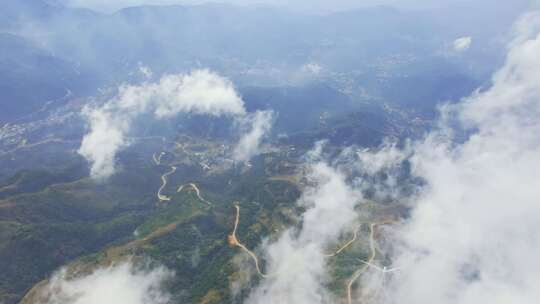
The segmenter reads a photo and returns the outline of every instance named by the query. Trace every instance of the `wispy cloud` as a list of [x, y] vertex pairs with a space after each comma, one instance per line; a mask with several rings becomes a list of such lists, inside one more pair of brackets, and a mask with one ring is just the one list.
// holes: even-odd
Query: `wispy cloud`
[[125, 136], [129, 129], [132, 117], [124, 118], [117, 118], [111, 113], [103, 109], [98, 109], [84, 108], [83, 114], [90, 125], [90, 132], [84, 136], [81, 146], [77, 151], [91, 163], [91, 177], [99, 179], [106, 178], [114, 173], [115, 167], [115, 160], [116, 152], [128, 145]]
[[301, 68], [303, 72], [312, 74], [313, 75], [319, 75], [323, 69], [318, 63], [314, 63], [312, 62], [306, 64]]
[[138, 70], [139, 74], [146, 78], [147, 79], [151, 79], [153, 75], [153, 73], [151, 69], [147, 66], [143, 65], [140, 63], [139, 62]]
[[49, 284], [42, 289], [41, 299], [38, 303], [51, 304], [116, 304], [120, 303], [131, 304], [163, 304], [170, 303], [170, 295], [162, 289], [162, 284], [173, 276], [173, 273], [164, 268], [158, 268], [147, 271], [138, 269], [130, 263], [125, 263], [120, 265], [99, 269], [87, 276], [71, 280], [66, 279], [66, 271], [62, 270], [58, 272], [51, 278]]
[[458, 52], [462, 52], [467, 50], [470, 48], [473, 41], [472, 37], [468, 36], [469, 37], [462, 37], [457, 39], [453, 42], [453, 46], [454, 50]]
[[273, 112], [271, 111], [258, 111], [240, 120], [241, 128], [249, 129], [241, 138], [239, 142], [234, 149], [233, 156], [236, 161], [244, 162], [247, 161], [260, 152], [259, 149], [261, 142], [265, 136], [269, 133], [272, 126]]
[[263, 247], [267, 260], [269, 277], [264, 279], [250, 294], [247, 303], [259, 304], [272, 303], [293, 303], [302, 304], [333, 303], [333, 296], [325, 287], [328, 272], [325, 254], [328, 246], [338, 238], [342, 233], [351, 229], [355, 220], [354, 208], [361, 198], [360, 194], [349, 187], [342, 173], [323, 162], [318, 162], [310, 166], [311, 172], [308, 177], [312, 186], [305, 190], [298, 203], [307, 209], [302, 216], [302, 224], [299, 230], [292, 228], [283, 233], [277, 241]]
[[157, 120], [169, 118], [181, 113], [203, 114], [213, 116], [231, 116], [244, 122], [247, 118], [253, 125], [248, 133], [241, 141], [238, 150], [244, 160], [257, 152], [259, 141], [270, 128], [271, 114], [267, 112], [260, 112], [247, 117], [243, 101], [230, 81], [208, 70], [196, 70], [189, 74], [171, 75], [163, 76], [157, 83], [150, 83], [146, 82], [140, 85], [124, 85], [119, 88], [118, 95], [100, 107], [86, 107], [83, 111], [83, 116], [87, 119], [90, 128], [89, 133], [84, 136], [79, 153], [92, 163], [91, 172], [92, 177], [99, 179], [107, 178], [115, 171], [115, 157], [118, 151], [124, 148], [129, 144], [125, 138], [136, 118], [143, 114], [151, 114]]
[[[410, 144], [405, 150], [389, 143], [379, 151], [361, 151], [357, 153], [343, 153], [341, 161], [348, 163], [347, 169], [360, 171], [367, 176], [381, 173], [398, 174], [400, 165], [410, 168], [411, 177], [423, 182], [416, 184], [417, 192], [400, 196], [409, 201], [413, 209], [410, 217], [386, 234], [387, 240], [379, 244], [381, 252], [388, 254], [373, 261], [381, 266], [390, 261], [400, 270], [385, 274], [381, 281], [381, 271], [368, 271], [361, 280], [356, 300], [372, 303], [536, 303], [540, 293], [540, 264], [537, 260], [540, 252], [540, 122], [540, 11], [523, 16], [515, 27], [514, 39], [509, 43], [507, 61], [494, 76], [490, 87], [476, 92], [459, 103], [442, 107], [442, 117], [438, 127], [421, 140]], [[267, 277], [251, 292], [247, 303], [339, 303], [324, 286], [328, 279], [328, 270], [322, 251], [328, 244], [355, 222], [354, 206], [363, 188], [358, 182], [350, 183], [341, 166], [319, 162], [312, 165], [311, 184], [298, 202], [308, 210], [302, 216], [302, 224], [298, 229], [292, 228], [281, 235], [278, 240], [262, 246], [267, 260]], [[320, 146], [308, 159], [320, 159]], [[399, 183], [392, 182], [384, 192], [400, 187]], [[466, 134], [466, 139], [456, 139], [453, 134]]]
[[456, 105], [445, 107], [445, 116], [457, 119], [459, 127], [471, 133], [466, 142], [457, 144], [451, 136], [456, 125], [441, 122], [441, 128], [429, 134], [425, 140], [414, 145], [411, 161], [414, 176], [422, 178], [426, 183], [416, 200], [411, 219], [393, 233], [393, 243], [398, 249], [393, 257], [394, 264], [403, 267], [384, 288], [386, 292], [376, 302], [385, 303], [536, 303], [540, 294], [539, 285], [540, 227], [540, 131], [540, 56], [540, 12], [525, 15], [515, 26], [515, 39], [510, 43], [506, 63], [494, 76], [490, 89], [476, 93]]

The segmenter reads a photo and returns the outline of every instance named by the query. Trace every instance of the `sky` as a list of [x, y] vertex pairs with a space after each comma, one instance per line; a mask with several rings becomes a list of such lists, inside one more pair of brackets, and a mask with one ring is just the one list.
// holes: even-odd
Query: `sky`
[[[450, 5], [466, 5], [471, 4], [471, 0], [440, 0], [436, 1], [430, 0], [298, 0], [294, 1], [286, 0], [224, 0], [216, 1], [194, 0], [117, 0], [113, 1], [107, 0], [63, 0], [73, 6], [89, 8], [96, 10], [110, 12], [126, 7], [144, 5], [197, 4], [208, 2], [218, 2], [239, 5], [267, 5], [282, 6], [303, 11], [334, 11], [381, 5], [386, 5], [398, 8], [407, 9], [427, 9], [440, 7], [444, 7]], [[512, 0], [513, 4], [530, 2], [529, 3], [538, 5], [540, 0]], [[496, 5], [493, 1], [483, 0], [474, 0], [474, 4]]]

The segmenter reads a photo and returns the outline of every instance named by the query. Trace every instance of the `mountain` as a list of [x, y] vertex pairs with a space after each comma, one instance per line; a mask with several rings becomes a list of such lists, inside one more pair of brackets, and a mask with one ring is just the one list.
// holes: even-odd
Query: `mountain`
[[[230, 237], [239, 209], [238, 238], [255, 251], [261, 243], [275, 238], [288, 227], [301, 227], [306, 206], [295, 204], [303, 191], [313, 183], [309, 167], [313, 147], [325, 140], [327, 153], [348, 157], [359, 151], [374, 151], [386, 140], [402, 145], [406, 139], [420, 139], [432, 125], [438, 104], [457, 101], [490, 81], [490, 75], [502, 60], [500, 42], [518, 11], [511, 4], [485, 8], [489, 16], [474, 18], [481, 13], [475, 5], [444, 10], [409, 11], [386, 7], [375, 7], [324, 14], [309, 14], [271, 7], [243, 7], [221, 4], [154, 6], [131, 7], [108, 14], [63, 6], [61, 1], [20, 0], [6, 2], [0, 12], [0, 303], [46, 303], [39, 293], [54, 273], [63, 267], [70, 279], [128, 259], [139, 265], [160, 265], [174, 271], [175, 275], [165, 286], [175, 303], [240, 303], [248, 296], [251, 285], [233, 286], [228, 282], [240, 282], [255, 274], [252, 261], [239, 259], [238, 239]], [[188, 113], [155, 122], [151, 113], [124, 117], [136, 124], [124, 138], [129, 145], [114, 157], [117, 171], [109, 180], [96, 181], [89, 177], [89, 162], [77, 153], [89, 125], [80, 114], [86, 105], [98, 106], [113, 98], [122, 85], [152, 83], [167, 74], [185, 74], [194, 69], [206, 68], [230, 80], [249, 114], [262, 109], [274, 111], [273, 133], [265, 138], [257, 156], [242, 164], [232, 157], [241, 123], [229, 117], [217, 118]], [[343, 287], [355, 272], [351, 263], [369, 257], [370, 245], [365, 236], [377, 234], [366, 225], [358, 231], [361, 239], [329, 263], [332, 272], [326, 285], [338, 297], [346, 295]], [[359, 212], [363, 222], [407, 217], [409, 205], [391, 198], [375, 201], [379, 188], [361, 188], [372, 192]], [[396, 181], [381, 172], [375, 179], [398, 184], [412, 193], [422, 181], [405, 181], [405, 172]], [[460, 53], [452, 48], [456, 38], [471, 36], [471, 48]], [[348, 234], [339, 236], [327, 250], [349, 241]], [[475, 23], [484, 20], [493, 26], [478, 28]], [[105, 129], [104, 137], [116, 134]], [[94, 148], [110, 148], [101, 143]]]
[[[51, 100], [62, 97], [67, 88], [76, 95], [95, 94], [98, 88], [115, 86], [127, 80], [137, 80], [136, 74], [141, 65], [151, 68], [155, 75], [183, 72], [202, 67], [213, 69], [230, 78], [239, 86], [302, 86], [311, 82], [323, 81], [342, 91], [361, 88], [363, 97], [409, 106], [422, 106], [428, 112], [434, 109], [433, 99], [440, 102], [458, 98], [487, 81], [495, 63], [501, 60], [497, 47], [475, 47], [476, 43], [495, 43], [509, 20], [513, 20], [519, 8], [507, 9], [500, 20], [501, 25], [482, 31], [474, 31], [474, 11], [454, 9], [447, 12], [453, 16], [467, 18], [465, 23], [448, 24], [440, 21], [441, 11], [404, 11], [386, 7], [376, 7], [322, 15], [306, 14], [268, 7], [239, 7], [221, 4], [209, 4], [194, 6], [142, 6], [123, 9], [111, 14], [98, 13], [37, 0], [8, 1], [1, 13], [2, 47], [0, 58], [0, 78], [3, 84], [2, 105], [9, 100], [18, 100], [18, 107], [11, 103], [0, 119], [4, 122], [36, 110]], [[448, 54], [448, 47], [456, 37], [474, 35], [474, 42], [469, 55]], [[414, 90], [409, 90], [412, 84], [428, 81], [434, 86], [415, 86]], [[403, 88], [389, 93], [388, 86]], [[354, 101], [358, 101], [358, 92], [352, 92]]]

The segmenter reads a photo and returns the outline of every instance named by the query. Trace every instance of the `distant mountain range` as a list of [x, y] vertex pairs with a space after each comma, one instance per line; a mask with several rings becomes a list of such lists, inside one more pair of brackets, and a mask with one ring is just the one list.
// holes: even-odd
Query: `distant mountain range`
[[[303, 14], [270, 7], [238, 7], [221, 4], [211, 4], [196, 6], [147, 6], [127, 8], [111, 14], [103, 14], [84, 9], [69, 8], [41, 0], [23, 0], [6, 2], [0, 12], [0, 74], [0, 123], [10, 121], [38, 109], [49, 100], [61, 97], [67, 88], [77, 95], [96, 94], [96, 89], [140, 79], [136, 72], [141, 65], [150, 67], [156, 74], [184, 72], [194, 68], [210, 68], [230, 78], [239, 86], [302, 86], [309, 82], [322, 80], [341, 91], [350, 91], [355, 100], [368, 97], [430, 110], [439, 101], [458, 98], [485, 82], [494, 65], [501, 57], [496, 48], [490, 47], [519, 11], [519, 6], [502, 12], [495, 27], [481, 31], [473, 25], [491, 14], [480, 14], [459, 7], [445, 11], [406, 12], [386, 7], [377, 7], [325, 15]], [[474, 34], [473, 47], [465, 54], [453, 54], [448, 49], [454, 39]], [[436, 16], [443, 13], [453, 15], [461, 22], [444, 23]], [[417, 86], [410, 91], [410, 83], [427, 82], [434, 86]]]

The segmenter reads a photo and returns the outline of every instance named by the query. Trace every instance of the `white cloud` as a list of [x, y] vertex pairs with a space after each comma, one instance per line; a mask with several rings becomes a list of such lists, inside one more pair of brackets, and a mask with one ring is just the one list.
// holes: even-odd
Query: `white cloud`
[[90, 131], [83, 139], [78, 152], [84, 157], [92, 163], [91, 170], [91, 176], [99, 179], [108, 177], [114, 173], [114, 161], [116, 154], [119, 150], [127, 145], [125, 134], [129, 129], [130, 119], [117, 118], [111, 113], [103, 109], [96, 109], [84, 108], [83, 113], [90, 125]]
[[322, 68], [319, 64], [315, 63], [309, 63], [302, 66], [302, 70], [304, 73], [308, 73], [315, 76], [320, 74], [322, 70]]
[[42, 290], [40, 303], [47, 304], [116, 304], [120, 303], [127, 304], [165, 304], [170, 303], [170, 295], [163, 290], [162, 284], [174, 275], [164, 268], [157, 268], [151, 271], [137, 270], [130, 262], [112, 267], [99, 269], [87, 276], [71, 280], [66, 279], [66, 271], [62, 270], [58, 272], [51, 278], [49, 283]]
[[139, 64], [139, 73], [147, 79], [148, 79], [152, 78], [153, 74], [152, 70], [148, 67], [141, 64]]
[[264, 247], [268, 264], [267, 271], [271, 276], [264, 279], [249, 295], [247, 302], [252, 304], [289, 303], [301, 304], [334, 303], [331, 294], [325, 287], [324, 283], [328, 280], [325, 250], [333, 242], [344, 232], [351, 228], [356, 217], [354, 209], [360, 198], [360, 194], [349, 187], [346, 182], [343, 174], [324, 163], [320, 162], [310, 166], [312, 171], [308, 177], [313, 185], [305, 190], [298, 204], [306, 208], [306, 212], [302, 215], [302, 225], [297, 232], [293, 227], [283, 233], [278, 240]]
[[456, 39], [453, 43], [453, 49], [458, 52], [462, 52], [468, 50], [470, 47], [473, 41], [472, 37], [463, 37]]
[[316, 142], [315, 141], [314, 147], [303, 156], [303, 160], [308, 163], [315, 163], [323, 160], [324, 158], [324, 150], [329, 142], [326, 140], [320, 140]]
[[[90, 132], [84, 136], [79, 153], [91, 162], [91, 176], [99, 179], [106, 178], [113, 174], [115, 166], [114, 161], [117, 152], [128, 145], [125, 136], [130, 130], [132, 122], [140, 115], [146, 113], [152, 113], [155, 119], [163, 119], [172, 117], [180, 113], [204, 114], [214, 116], [228, 115], [242, 118], [247, 114], [244, 108], [244, 103], [229, 80], [207, 70], [198, 70], [186, 75], [171, 75], [163, 76], [157, 83], [144, 83], [140, 85], [124, 85], [120, 87], [118, 95], [99, 108], [86, 107], [83, 111], [83, 115], [87, 120], [90, 126]], [[243, 139], [241, 147], [245, 149], [243, 157], [251, 157], [257, 150], [257, 144], [268, 129], [271, 115], [262, 112], [254, 115], [253, 127], [250, 133]]]
[[465, 143], [457, 144], [448, 136], [451, 126], [442, 124], [442, 129], [433, 132], [423, 141], [414, 145], [414, 154], [411, 160], [414, 175], [423, 179], [426, 183], [417, 199], [411, 219], [393, 234], [393, 245], [398, 247], [393, 259], [394, 265], [404, 267], [393, 278], [378, 303], [437, 303], [441, 304], [498, 303], [537, 303], [540, 296], [540, 264], [538, 260], [540, 253], [540, 119], [540, 12], [525, 15], [516, 25], [516, 39], [510, 44], [506, 64], [493, 76], [492, 86], [485, 91], [475, 93], [457, 105], [446, 107], [446, 116], [457, 117], [462, 127], [473, 132]]
[[[516, 37], [510, 44], [506, 63], [493, 77], [492, 86], [488, 89], [474, 94], [457, 105], [445, 108], [445, 116], [458, 118], [461, 127], [472, 133], [464, 143], [456, 143], [451, 136], [453, 127], [441, 121], [441, 129], [434, 131], [424, 140], [413, 145], [410, 160], [414, 176], [422, 178], [425, 184], [416, 199], [411, 218], [393, 232], [394, 247], [393, 264], [404, 267], [391, 278], [379, 303], [436, 303], [440, 304], [499, 303], [537, 303], [540, 296], [540, 264], [538, 260], [540, 251], [540, 139], [540, 13], [531, 13], [521, 19], [516, 26]], [[317, 186], [307, 188], [299, 202], [307, 210], [303, 216], [303, 222], [299, 230], [289, 229], [276, 241], [264, 247], [268, 264], [267, 272], [274, 275], [262, 280], [248, 298], [248, 303], [328, 303], [334, 300], [324, 287], [327, 277], [327, 267], [323, 252], [326, 247], [355, 222], [354, 205], [361, 195], [348, 186], [344, 174], [323, 163], [313, 164], [311, 178]], [[402, 155], [388, 147], [380, 156], [368, 154], [360, 155], [364, 162], [374, 162], [372, 167], [366, 166], [366, 172], [372, 173], [402, 160]], [[168, 105], [155, 115], [162, 118], [189, 106]], [[115, 127], [123, 132], [121, 121], [114, 121]], [[109, 119], [96, 114], [96, 121]], [[116, 144], [121, 146], [123, 142], [115, 139]]]
[[243, 102], [230, 81], [208, 70], [196, 70], [189, 74], [168, 75], [164, 76], [156, 83], [145, 83], [137, 86], [125, 85], [120, 88], [118, 96], [105, 105], [105, 110], [118, 111], [124, 111], [134, 115], [145, 113], [153, 113], [156, 118], [165, 118], [174, 116], [181, 112], [185, 113], [206, 114], [215, 116], [226, 115], [241, 115], [245, 114]]
[[407, 152], [398, 148], [395, 143], [384, 143], [381, 149], [375, 150], [366, 149], [357, 152], [357, 165], [366, 173], [370, 175], [374, 175], [380, 171], [387, 170], [400, 164], [407, 158], [408, 154]]
[[[483, 91], [476, 92], [458, 104], [445, 107], [439, 128], [431, 132], [424, 140], [413, 143], [404, 152], [391, 145], [384, 147], [379, 153], [367, 151], [355, 155], [357, 164], [367, 174], [375, 174], [392, 169], [404, 160], [409, 160], [413, 177], [423, 179], [419, 194], [414, 194], [411, 217], [391, 231], [386, 242], [380, 242], [380, 253], [388, 253], [390, 260], [401, 270], [386, 275], [384, 282], [379, 272], [368, 272], [361, 285], [366, 289], [372, 289], [375, 298], [360, 297], [356, 300], [374, 303], [428, 303], [451, 304], [504, 303], [536, 304], [540, 295], [540, 262], [540, 143], [540, 31], [540, 12], [525, 15], [516, 25], [516, 38], [510, 43], [506, 63], [494, 76], [491, 87]], [[349, 186], [341, 170], [335, 170], [322, 162], [313, 166], [312, 177], [319, 181], [304, 192], [300, 204], [307, 207], [301, 228], [288, 230], [275, 242], [263, 246], [270, 276], [264, 279], [250, 294], [247, 303], [337, 303], [325, 288], [329, 273], [322, 252], [325, 247], [355, 221], [353, 198], [361, 198], [360, 194]], [[458, 142], [451, 136], [464, 130], [470, 135], [464, 142]], [[374, 263], [383, 264], [389, 260], [379, 257]]]
[[259, 150], [260, 144], [265, 135], [269, 133], [272, 125], [273, 113], [272, 111], [258, 111], [242, 119], [240, 123], [244, 125], [244, 127], [251, 129], [246, 133], [244, 134], [234, 149], [233, 156], [236, 161], [244, 162], [247, 161], [260, 152]]
[[[345, 161], [355, 165], [350, 165], [351, 175], [360, 175], [360, 177], [354, 179], [356, 187], [360, 189], [363, 193], [369, 193], [369, 198], [379, 202], [388, 202], [399, 201], [404, 202], [404, 197], [416, 188], [414, 182], [405, 178], [406, 172], [403, 168], [403, 162], [411, 156], [411, 148], [408, 142], [403, 148], [399, 148], [396, 143], [385, 142], [379, 149], [365, 149], [361, 150], [355, 149], [346, 149], [341, 156]], [[356, 152], [352, 156], [351, 152]]]
[[317, 63], [313, 62], [309, 62], [291, 71], [291, 73], [287, 76], [283, 76], [280, 78], [287, 78], [287, 82], [297, 85], [302, 85], [309, 82], [321, 77], [324, 71], [323, 67]]

